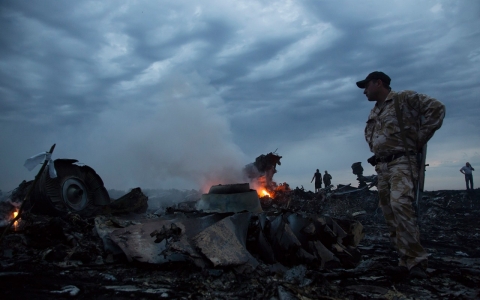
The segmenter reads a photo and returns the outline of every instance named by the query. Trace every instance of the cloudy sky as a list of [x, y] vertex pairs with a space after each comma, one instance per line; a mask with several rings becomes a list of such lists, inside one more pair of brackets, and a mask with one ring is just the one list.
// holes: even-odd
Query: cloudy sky
[[367, 176], [375, 172], [366, 161], [371, 155], [363, 135], [365, 122], [372, 105], [354, 83], [372, 71], [381, 70], [391, 76], [393, 90], [414, 90], [434, 97], [446, 104], [447, 114], [442, 127], [429, 142], [426, 190], [465, 189], [464, 180], [458, 169], [468, 161], [480, 171], [480, 2], [471, 0], [335, 1], [331, 0], [281, 1], [180, 0], [170, 1], [41, 1], [3, 0], [0, 5], [0, 189], [7, 193], [23, 180], [32, 180], [39, 168], [29, 173], [23, 166], [25, 159], [56, 145], [53, 158], [74, 158], [96, 170], [108, 189], [126, 189], [134, 187], [196, 189], [213, 184], [239, 182], [240, 169], [259, 155], [275, 151], [283, 157], [274, 180], [313, 190], [311, 180], [315, 169], [328, 170], [333, 176], [332, 184], [357, 184], [351, 169], [352, 163], [362, 161]]

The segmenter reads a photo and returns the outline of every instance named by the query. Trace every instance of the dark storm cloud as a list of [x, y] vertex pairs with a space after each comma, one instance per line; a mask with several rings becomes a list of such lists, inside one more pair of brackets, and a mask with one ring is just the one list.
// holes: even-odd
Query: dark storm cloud
[[[16, 119], [27, 122], [42, 119], [45, 124], [57, 125], [57, 121], [64, 123], [87, 118], [91, 112], [102, 108], [106, 104], [101, 102], [101, 85], [90, 75], [93, 62], [88, 54], [93, 52], [93, 37], [84, 33], [88, 30], [68, 16], [70, 11], [67, 6], [52, 2], [44, 2], [40, 5], [32, 5], [28, 2], [4, 2], [2, 8], [2, 24], [7, 24], [7, 29], [1, 37], [2, 53], [4, 65], [1, 76], [2, 90], [6, 95], [2, 97], [2, 104], [15, 103], [16, 109], [13, 113]], [[48, 119], [53, 115], [57, 116], [58, 120]], [[4, 119], [9, 114], [2, 114]], [[83, 40], [88, 36], [89, 41]]]
[[[334, 184], [354, 182], [350, 167], [353, 162], [366, 160], [370, 154], [363, 138], [363, 127], [371, 105], [354, 83], [374, 70], [382, 70], [391, 76], [393, 90], [411, 89], [434, 96], [446, 104], [448, 113], [443, 126], [435, 135], [429, 148], [431, 188], [462, 188], [462, 182], [451, 184], [450, 168], [457, 163], [456, 157], [470, 160], [474, 166], [478, 148], [479, 106], [477, 96], [480, 92], [478, 84], [480, 64], [480, 3], [469, 1], [409, 1], [395, 2], [373, 1], [294, 1], [212, 1], [199, 2], [191, 1], [82, 1], [70, 2], [48, 1], [3, 1], [0, 10], [0, 127], [0, 137], [5, 144], [1, 151], [0, 168], [10, 171], [0, 176], [0, 188], [9, 189], [31, 175], [20, 168], [24, 159], [57, 143], [56, 157], [76, 158], [92, 166], [111, 188], [146, 187], [198, 187], [210, 182], [242, 180], [236, 175], [243, 164], [253, 161], [256, 156], [277, 149], [284, 157], [276, 180], [294, 185], [307, 184], [315, 168], [326, 169], [334, 176]], [[367, 174], [374, 171], [364, 166]]]

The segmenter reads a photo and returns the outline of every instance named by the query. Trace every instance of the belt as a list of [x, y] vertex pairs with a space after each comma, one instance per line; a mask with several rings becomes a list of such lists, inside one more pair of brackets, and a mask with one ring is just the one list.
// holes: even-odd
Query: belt
[[[388, 163], [394, 160], [407, 155], [406, 152], [400, 152], [390, 155], [381, 157], [377, 156], [375, 157], [377, 163], [381, 162], [384, 163]], [[416, 153], [411, 151], [407, 153], [412, 156], [416, 155]]]

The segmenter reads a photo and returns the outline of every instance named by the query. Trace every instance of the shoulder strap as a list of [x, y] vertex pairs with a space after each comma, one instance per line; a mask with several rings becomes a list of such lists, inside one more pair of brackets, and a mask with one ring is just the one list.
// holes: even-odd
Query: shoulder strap
[[[409, 149], [406, 138], [404, 126], [403, 121], [403, 115], [401, 112], [398, 101], [398, 96], [397, 94], [394, 98], [394, 103], [396, 114], [396, 115], [399, 125], [402, 139], [404, 144], [406, 155], [409, 161], [410, 161], [410, 156]], [[415, 178], [414, 178], [411, 164], [409, 163], [411, 179], [414, 186], [416, 185]]]
[[409, 150], [406, 138], [403, 121], [403, 115], [400, 109], [400, 107], [398, 101], [398, 96], [395, 96], [394, 99], [394, 105], [396, 113], [396, 115], [400, 129], [401, 137], [403, 141], [405, 149], [405, 151], [408, 155], [409, 151]]

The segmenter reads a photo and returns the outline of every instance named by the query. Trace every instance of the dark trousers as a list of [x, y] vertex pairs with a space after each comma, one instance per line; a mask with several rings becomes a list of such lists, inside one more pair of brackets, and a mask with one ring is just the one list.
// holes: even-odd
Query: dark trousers
[[470, 189], [473, 189], [473, 175], [471, 174], [465, 174], [466, 189], [469, 190], [469, 182], [470, 184]]

